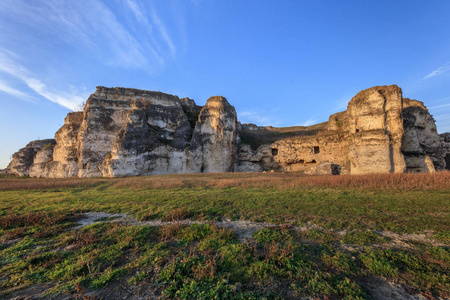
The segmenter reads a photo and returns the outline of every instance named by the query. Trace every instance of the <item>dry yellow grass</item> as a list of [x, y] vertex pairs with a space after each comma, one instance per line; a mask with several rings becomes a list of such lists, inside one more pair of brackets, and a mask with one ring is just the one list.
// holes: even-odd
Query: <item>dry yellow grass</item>
[[180, 174], [119, 178], [103, 178], [81, 179], [77, 178], [65, 179], [34, 179], [6, 178], [0, 179], [0, 190], [13, 190], [82, 187], [93, 186], [105, 183], [110, 183], [117, 188], [135, 188], [139, 189], [152, 188], [210, 187], [225, 188], [229, 187], [252, 188], [274, 188], [283, 189], [319, 187], [324, 188], [371, 188], [413, 190], [419, 189], [424, 190], [450, 190], [450, 171], [445, 171], [432, 174], [383, 174], [361, 175], [319, 176], [310, 176], [298, 173], [236, 173]]

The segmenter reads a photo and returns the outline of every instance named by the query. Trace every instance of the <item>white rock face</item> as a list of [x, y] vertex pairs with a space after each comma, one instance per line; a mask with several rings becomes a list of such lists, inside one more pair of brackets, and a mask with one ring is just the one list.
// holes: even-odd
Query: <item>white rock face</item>
[[196, 105], [194, 101], [188, 98], [180, 99], [176, 96], [156, 92], [131, 89], [98, 87], [95, 93], [89, 97], [83, 112], [70, 113], [66, 118], [64, 126], [55, 134], [56, 146], [41, 150], [45, 141], [34, 142], [17, 153], [10, 169], [20, 176], [30, 174], [35, 177], [95, 177], [100, 176], [109, 177], [198, 172], [226, 172], [234, 170], [237, 122], [235, 109], [222, 96], [211, 97], [203, 109]]
[[347, 111], [330, 115], [329, 121], [308, 127], [300, 126], [277, 128], [238, 123], [235, 108], [228, 103], [226, 98], [220, 96], [210, 97], [204, 107], [197, 106], [193, 100], [157, 92], [133, 89], [100, 87], [89, 97], [83, 112], [68, 113], [64, 124], [55, 135], [55, 140], [34, 141], [14, 154], [6, 172], [22, 176], [53, 178], [72, 177], [107, 177], [206, 172], [256, 172], [272, 170], [313, 174], [356, 174], [400, 172], [431, 172], [450, 167], [450, 134], [438, 136], [434, 120], [422, 102], [403, 98], [401, 89], [394, 85], [374, 87], [360, 92], [349, 102]]
[[390, 86], [374, 87], [363, 91], [359, 93], [349, 102], [347, 111], [349, 119], [349, 156], [351, 167], [351, 174], [384, 173], [401, 173], [405, 171], [406, 165], [401, 149], [401, 142], [404, 131], [403, 129], [402, 110], [402, 90], [394, 85]]
[[236, 155], [235, 150], [236, 146], [237, 124], [237, 116], [234, 107], [229, 104], [226, 98], [219, 96], [208, 98], [206, 105], [202, 109], [199, 116], [199, 120], [196, 124], [191, 146], [197, 157], [202, 155], [201, 172], [230, 172], [234, 171]]
[[188, 142], [193, 130], [177, 96], [166, 95], [167, 99], [155, 101], [150, 95], [139, 102], [125, 102], [121, 104], [122, 115], [112, 117], [119, 130], [108, 130], [108, 134], [112, 136], [108, 139], [109, 145], [104, 157], [98, 167], [104, 177], [178, 173], [184, 173], [188, 171], [186, 166], [188, 157], [186, 149]]

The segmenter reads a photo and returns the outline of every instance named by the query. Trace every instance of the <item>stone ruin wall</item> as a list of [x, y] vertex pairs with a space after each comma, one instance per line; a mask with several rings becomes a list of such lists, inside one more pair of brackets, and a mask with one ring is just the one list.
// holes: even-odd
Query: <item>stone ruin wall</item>
[[[100, 87], [88, 98], [83, 112], [74, 112], [67, 115], [64, 125], [56, 132], [54, 140], [33, 141], [16, 153], [6, 171], [21, 176], [53, 178], [64, 177], [109, 177], [180, 173], [217, 172], [256, 172], [272, 170], [313, 174], [356, 174], [379, 173], [432, 172], [448, 168], [450, 157], [450, 134], [438, 135], [434, 120], [422, 102], [403, 98], [401, 89], [394, 85], [375, 87], [362, 91], [350, 100], [346, 111], [331, 115], [328, 122], [308, 128], [295, 128], [287, 137], [272, 127], [262, 127], [251, 124], [238, 124], [235, 108], [222, 96], [211, 97], [203, 107], [197, 106], [193, 100], [157, 92], [133, 89]], [[256, 136], [268, 134], [273, 140], [256, 146], [244, 143], [239, 136], [245, 133]]]

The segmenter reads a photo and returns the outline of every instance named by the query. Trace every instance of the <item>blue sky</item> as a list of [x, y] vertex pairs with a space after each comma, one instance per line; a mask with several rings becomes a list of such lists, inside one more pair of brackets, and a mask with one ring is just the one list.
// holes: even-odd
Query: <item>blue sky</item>
[[423, 101], [437, 121], [438, 132], [450, 132], [450, 1], [359, 1], [292, 1], [172, 0], [150, 1], [126, 0], [35, 0], [0, 0], [0, 168], [6, 167], [12, 154], [32, 140], [52, 137], [62, 124], [66, 114], [93, 93], [97, 85], [129, 87], [160, 91], [194, 99], [201, 106], [212, 95], [223, 95], [237, 108], [239, 121], [274, 126], [309, 125], [327, 120], [330, 114], [344, 110], [349, 100], [359, 91], [377, 85], [396, 84], [402, 87], [404, 96]]

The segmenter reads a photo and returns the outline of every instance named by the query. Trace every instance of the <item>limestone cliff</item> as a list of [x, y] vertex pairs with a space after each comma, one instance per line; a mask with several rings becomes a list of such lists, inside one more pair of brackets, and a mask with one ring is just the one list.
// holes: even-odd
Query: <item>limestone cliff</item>
[[[34, 162], [30, 168], [29, 173], [30, 177], [62, 178], [73, 177], [77, 176], [79, 171], [78, 162], [78, 153], [77, 149], [78, 133], [82, 122], [83, 116], [83, 112], [74, 112], [68, 114], [62, 127], [55, 133], [55, 143], [54, 147], [44, 149], [39, 151]], [[45, 159], [37, 159], [41, 156], [45, 156]]]
[[234, 171], [234, 167], [236, 155], [235, 149], [236, 145], [237, 123], [237, 115], [234, 107], [229, 104], [226, 98], [219, 96], [208, 98], [206, 105], [202, 109], [199, 116], [192, 139], [191, 147], [197, 157], [201, 157], [201, 172], [229, 172]]
[[435, 122], [422, 102], [402, 97], [402, 89], [393, 85], [372, 87], [359, 93], [349, 101], [347, 110], [330, 116], [328, 122], [306, 127], [302, 126], [280, 128], [239, 123], [234, 107], [222, 96], [209, 97], [204, 107], [196, 105], [194, 100], [157, 92], [134, 89], [98, 87], [87, 101], [83, 112], [68, 113], [63, 126], [55, 133], [55, 140], [33, 141], [16, 153], [6, 171], [20, 176], [45, 177], [107, 177], [181, 173], [212, 172], [254, 172], [273, 170], [314, 174], [355, 174], [401, 172], [431, 172], [448, 168], [450, 157], [450, 135], [437, 135]]
[[64, 124], [56, 134], [51, 147], [42, 148], [50, 141], [34, 141], [16, 153], [10, 165], [10, 172], [21, 176], [28, 175], [35, 177], [89, 177], [102, 176], [107, 177], [141, 175], [199, 172], [224, 172], [233, 171], [235, 160], [236, 134], [237, 120], [235, 110], [223, 96], [211, 97], [203, 108], [196, 105], [193, 100], [162, 93], [135, 89], [98, 87], [87, 101], [83, 112], [68, 113]]
[[356, 174], [402, 172], [431, 172], [444, 169], [446, 164], [445, 157], [450, 161], [450, 146], [446, 146], [444, 136], [438, 137], [434, 121], [422, 102], [402, 98], [402, 89], [393, 85], [373, 87], [360, 92], [349, 102], [347, 110], [330, 116], [328, 122], [306, 127], [299, 126], [286, 128], [260, 127], [252, 124], [240, 126], [238, 135], [242, 138], [237, 150], [238, 160], [236, 170], [249, 172], [274, 169], [284, 171], [304, 172], [310, 174]]
[[192, 133], [192, 129], [178, 97], [162, 93], [127, 89], [109, 89], [101, 87], [89, 98], [84, 113], [84, 121], [79, 136], [80, 169], [79, 177], [103, 176], [109, 177], [120, 176], [177, 173], [190, 171], [187, 167], [187, 154], [185, 149], [188, 145], [188, 139]]
[[446, 165], [446, 169], [449, 170], [450, 170], [450, 132], [445, 133], [441, 134], [440, 135], [442, 143], [442, 153], [443, 151], [444, 158]]
[[[21, 149], [17, 152], [13, 154], [12, 160], [9, 164], [5, 171], [6, 173], [13, 174], [20, 176], [28, 176], [29, 174], [30, 168], [33, 164], [35, 160], [39, 162], [46, 159], [45, 157], [49, 155], [53, 151], [53, 147], [56, 142], [52, 139], [47, 139], [43, 140], [38, 140], [28, 143], [25, 147]], [[38, 156], [36, 155], [44, 148], [45, 152]]]
[[444, 157], [445, 157], [442, 138], [438, 135], [436, 126], [434, 120], [422, 102], [405, 98], [404, 100], [403, 115], [404, 133], [402, 141], [402, 151], [404, 155], [408, 171], [415, 172], [433, 172], [437, 169], [444, 169], [446, 165]]
[[401, 141], [404, 132], [402, 118], [402, 90], [394, 85], [392, 86], [386, 86], [374, 87], [360, 92], [349, 102], [347, 110], [349, 121], [349, 157], [352, 174], [379, 173], [386, 173], [390, 172], [401, 173], [405, 171], [406, 165], [401, 149]]

